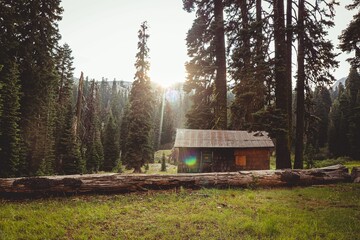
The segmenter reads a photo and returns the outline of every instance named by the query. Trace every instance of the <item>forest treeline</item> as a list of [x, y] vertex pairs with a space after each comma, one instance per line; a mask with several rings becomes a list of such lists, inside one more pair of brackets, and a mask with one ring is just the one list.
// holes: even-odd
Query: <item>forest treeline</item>
[[[190, 60], [185, 64], [188, 74], [183, 90], [188, 94], [175, 103], [164, 99], [164, 91], [152, 83], [148, 76], [149, 65], [148, 27], [146, 22], [142, 23], [138, 32], [138, 51], [136, 55], [134, 80], [131, 86], [115, 81], [96, 81], [82, 76], [74, 84], [72, 52], [69, 45], [59, 43], [61, 36], [57, 25], [63, 13], [59, 0], [0, 0], [0, 177], [58, 174], [89, 173], [101, 171], [119, 171], [122, 164], [140, 173], [142, 166], [153, 161], [154, 151], [164, 144], [171, 144], [174, 137], [174, 127], [181, 127], [186, 110], [186, 127], [204, 129], [232, 129], [267, 130], [276, 143], [277, 168], [291, 168], [290, 153], [295, 148], [295, 168], [303, 168], [303, 154], [309, 158], [328, 149], [331, 156], [349, 156], [360, 159], [360, 111], [359, 44], [360, 14], [355, 15], [353, 20], [340, 36], [342, 51], [355, 52], [355, 57], [348, 60], [353, 64], [346, 84], [330, 93], [325, 86], [333, 82], [332, 69], [338, 67], [333, 45], [328, 38], [327, 29], [333, 26], [334, 9], [335, 1], [276, 0], [272, 1], [250, 0], [183, 0], [184, 11], [196, 12], [194, 21], [186, 39]], [[358, 9], [360, 1], [354, 0], [348, 9]], [[161, 129], [161, 114], [163, 107], [165, 112]], [[295, 93], [293, 92], [292, 79], [296, 79]]]
[[[334, 26], [335, 7], [339, 1], [276, 0], [272, 1], [252, 0], [237, 1], [233, 0], [183, 0], [184, 9], [189, 12], [195, 12], [195, 19], [186, 39], [190, 60], [185, 64], [188, 74], [184, 89], [192, 95], [193, 104], [188, 114], [187, 124], [190, 128], [266, 130], [276, 142], [276, 168], [292, 168], [291, 152], [295, 152], [294, 168], [304, 168], [304, 152], [309, 156], [319, 152], [329, 143], [330, 156], [346, 155], [359, 159], [359, 153], [354, 151], [359, 148], [360, 135], [359, 104], [359, 81], [358, 74], [360, 50], [360, 13], [355, 14], [353, 19], [339, 37], [341, 50], [355, 55], [350, 61], [352, 68], [345, 90], [340, 88], [339, 98], [334, 101], [334, 106], [329, 102], [323, 106], [317, 105], [321, 94], [326, 94], [325, 87], [334, 82], [333, 71], [338, 65], [336, 58], [335, 47], [329, 39], [328, 29]], [[228, 112], [226, 106], [227, 89], [231, 90], [235, 99], [229, 103]], [[350, 10], [359, 9], [360, 1], [355, 0], [346, 7]], [[296, 85], [291, 84], [296, 79]], [[320, 117], [320, 111], [325, 112]]]
[[[63, 10], [60, 5], [60, 0], [51, 1], [33, 0], [27, 1], [0, 0], [0, 66], [0, 177], [28, 176], [58, 174], [91, 173], [101, 171], [116, 171], [121, 169], [121, 161], [128, 166], [138, 168], [132, 161], [136, 158], [133, 152], [142, 152], [141, 165], [153, 161], [153, 151], [161, 145], [171, 141], [174, 134], [173, 120], [170, 103], [164, 100], [164, 117], [161, 140], [159, 136], [159, 122], [163, 91], [158, 87], [151, 85], [146, 75], [148, 69], [146, 40], [148, 35], [144, 32], [147, 28], [145, 22], [139, 32], [139, 52], [136, 56], [136, 72], [132, 87], [122, 82], [95, 81], [94, 79], [84, 78], [83, 73], [78, 81], [74, 84], [72, 52], [68, 44], [60, 45], [60, 35], [58, 26]], [[138, 123], [136, 114], [148, 121]], [[138, 135], [134, 135], [134, 131], [141, 131]], [[136, 106], [137, 101], [140, 105]]]

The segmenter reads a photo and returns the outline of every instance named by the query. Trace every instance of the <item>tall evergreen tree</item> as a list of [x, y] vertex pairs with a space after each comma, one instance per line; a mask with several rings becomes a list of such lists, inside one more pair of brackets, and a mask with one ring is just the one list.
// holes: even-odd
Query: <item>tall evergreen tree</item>
[[[2, 115], [2, 110], [3, 106], [2, 108], [3, 100], [1, 93], [0, 94], [0, 119]], [[1, 73], [3, 66], [4, 65], [0, 65], [0, 73]], [[2, 88], [2, 83], [0, 81], [0, 93]], [[0, 137], [1, 135], [1, 128], [0, 130]], [[0, 149], [1, 151], [1, 147]]]
[[305, 35], [304, 31], [305, 17], [305, 0], [299, 0], [298, 13], [298, 28], [300, 29], [298, 35], [298, 74], [296, 84], [296, 129], [295, 152], [295, 157], [294, 168], [303, 168], [304, 163], [303, 162], [304, 140], [304, 136], [305, 128], [304, 124], [305, 110], [305, 64]]
[[120, 150], [120, 155], [122, 164], [127, 166], [129, 164], [125, 161], [128, 160], [125, 158], [126, 154], [126, 144], [128, 136], [128, 132], [129, 122], [128, 118], [129, 116], [129, 103], [127, 103], [124, 109], [122, 116], [120, 128], [119, 144]]
[[54, 170], [54, 155], [55, 139], [54, 135], [55, 119], [55, 104], [57, 88], [57, 75], [55, 69], [55, 63], [54, 52], [60, 38], [57, 22], [61, 19], [61, 14], [63, 10], [60, 5], [60, 0], [49, 1], [43, 0], [36, 0], [32, 1], [20, 1], [16, 14], [20, 16], [24, 24], [20, 24], [19, 37], [20, 46], [18, 52], [21, 61], [19, 62], [20, 78], [23, 94], [21, 100], [21, 132], [25, 142], [27, 151], [26, 158], [29, 163], [29, 170], [31, 174], [39, 173], [46, 174], [51, 174]]
[[148, 37], [149, 39], [147, 22], [143, 22], [138, 33], [139, 42], [138, 43], [138, 52], [136, 55], [136, 60], [135, 64], [136, 70], [134, 80], [130, 94], [129, 99], [130, 104], [128, 118], [128, 134], [126, 144], [125, 162], [127, 163], [129, 167], [134, 168], [134, 172], [141, 172], [141, 167], [152, 158], [153, 154], [150, 138], [150, 133], [153, 127], [151, 118], [153, 114], [153, 102], [154, 102], [151, 89], [150, 80], [148, 76], [149, 65], [148, 58], [149, 50], [147, 45]]
[[188, 49], [188, 54], [191, 59], [186, 65], [186, 69], [188, 74], [184, 89], [188, 93], [192, 93], [192, 100], [193, 104], [189, 112], [186, 114], [188, 127], [193, 128], [200, 128], [204, 129], [213, 128], [223, 129], [227, 128], [227, 96], [225, 44], [224, 39], [224, 28], [223, 13], [224, 3], [222, 0], [206, 1], [183, 0], [184, 9], [189, 12], [196, 11], [196, 17], [191, 28], [188, 32], [186, 40]]
[[349, 122], [348, 131], [349, 151], [348, 155], [353, 158], [356, 159], [360, 158], [360, 76], [357, 70], [353, 66], [350, 70], [349, 76], [346, 81], [346, 93], [348, 97], [349, 111], [348, 124]]
[[59, 76], [58, 85], [57, 103], [61, 105], [65, 104], [66, 102], [70, 101], [73, 83], [74, 83], [73, 78], [73, 73], [74, 69], [73, 64], [72, 50], [71, 50], [69, 45], [65, 43], [64, 45], [59, 47], [57, 51], [57, 53], [55, 57], [56, 59], [56, 69], [58, 73]]
[[276, 168], [279, 169], [287, 168], [291, 168], [290, 151], [290, 138], [289, 134], [288, 117], [290, 113], [288, 113], [288, 101], [289, 101], [287, 92], [289, 83], [286, 74], [286, 44], [285, 37], [284, 2], [281, 0], [274, 0], [274, 33], [275, 55], [275, 87], [276, 107], [279, 111], [282, 118], [282, 122], [284, 127], [276, 133]]
[[86, 97], [86, 104], [83, 121], [84, 134], [83, 141], [83, 149], [85, 149], [86, 168], [88, 173], [98, 172], [102, 164], [104, 156], [103, 155], [103, 149], [101, 141], [100, 130], [100, 122], [98, 116], [99, 111], [98, 108], [99, 102], [99, 98], [96, 84], [94, 79], [93, 81], [92, 79], [89, 90]]
[[55, 145], [56, 167], [56, 171], [62, 172], [62, 166], [60, 157], [64, 154], [64, 148], [61, 143], [65, 130], [69, 123], [66, 121], [70, 121], [72, 127], [73, 117], [69, 118], [68, 113], [69, 109], [68, 108], [72, 106], [72, 98], [71, 98], [73, 82], [73, 58], [71, 55], [72, 52], [68, 44], [63, 44], [65, 45], [59, 47], [57, 51], [55, 56], [56, 62], [56, 69], [58, 76], [58, 81], [56, 101], [55, 109], [56, 109], [55, 136]]
[[0, 177], [14, 177], [19, 175], [20, 153], [20, 134], [19, 130], [20, 112], [19, 113], [20, 105], [20, 93], [19, 78], [18, 65], [13, 62], [7, 62], [6, 66], [0, 73], [0, 82], [2, 86], [0, 90], [0, 94], [2, 98], [2, 113], [0, 116], [1, 133], [0, 138]]
[[233, 89], [235, 98], [231, 105], [231, 121], [230, 125], [232, 129], [243, 129], [251, 127], [254, 122], [253, 115], [264, 108], [266, 91], [264, 83], [269, 74], [269, 70], [270, 64], [265, 62], [265, 59], [269, 48], [268, 42], [264, 41], [264, 37], [265, 28], [269, 27], [268, 22], [263, 19], [263, 11], [261, 0], [255, 1], [232, 1], [227, 10], [228, 14], [227, 18], [228, 24], [227, 38], [229, 43], [228, 47], [228, 51], [230, 55], [229, 71], [231, 76], [235, 83]]
[[161, 144], [171, 143], [173, 140], [175, 132], [174, 124], [174, 120], [173, 111], [169, 102], [170, 101], [165, 101], [164, 118], [163, 129], [162, 131]]
[[360, 30], [359, 32], [360, 27], [360, 1], [358, 0], [353, 0], [352, 4], [346, 5], [347, 9], [352, 10], [358, 8], [359, 10], [353, 17], [353, 18], [349, 25], [343, 31], [339, 38], [340, 40], [340, 46], [341, 50], [346, 52], [349, 53], [353, 51], [355, 52], [355, 56], [352, 58], [348, 59], [353, 67], [358, 68], [360, 67]]
[[[294, 0], [287, 0], [286, 3], [286, 66], [287, 88], [288, 110], [287, 108], [288, 116], [288, 127], [289, 131], [290, 147], [292, 144], [292, 135], [293, 133], [292, 128], [293, 122], [292, 116], [293, 117], [292, 111], [293, 113], [292, 105], [293, 107], [292, 100], [293, 91], [292, 88], [292, 61], [293, 39], [294, 31], [293, 16], [293, 12]], [[298, 14], [302, 13], [301, 8], [302, 1], [298, 1]], [[298, 15], [298, 22], [302, 22], [300, 18], [304, 18]], [[301, 47], [298, 46], [298, 54], [301, 50]]]
[[334, 101], [332, 105], [330, 113], [329, 134], [329, 150], [335, 157], [344, 156], [348, 155], [349, 151], [349, 143], [347, 133], [348, 135], [349, 127], [350, 105], [349, 99], [343, 86], [340, 83], [339, 88], [339, 95]]
[[224, 17], [223, 18], [224, 6], [224, 0], [214, 0], [214, 20], [215, 36], [214, 40], [215, 44], [215, 55], [216, 59], [215, 62], [216, 68], [216, 72], [214, 89], [215, 111], [214, 109], [215, 117], [215, 129], [227, 129], [227, 83], [226, 74], [227, 76], [226, 67], [225, 40]]
[[117, 129], [114, 121], [112, 116], [110, 114], [110, 116], [107, 123], [105, 127], [104, 138], [104, 142], [103, 146], [104, 152], [104, 161], [103, 170], [106, 171], [112, 171], [115, 167], [117, 164], [119, 160], [119, 147]]
[[21, 2], [11, 1], [2, 1], [0, 4], [0, 60], [0, 177], [18, 176], [20, 173], [20, 164], [25, 165], [25, 164], [19, 160], [23, 160], [20, 153], [20, 134], [19, 130], [20, 116], [20, 100], [21, 94], [19, 76], [19, 62], [18, 51], [19, 51], [21, 35], [19, 33], [22, 26], [23, 28], [23, 21], [16, 10], [22, 7]]
[[320, 148], [324, 148], [326, 146], [328, 139], [329, 114], [332, 103], [329, 90], [325, 87], [324, 86], [320, 86], [315, 89], [314, 96], [313, 104], [314, 108], [313, 113], [312, 113], [318, 121], [315, 123], [313, 128], [317, 130], [316, 135], [311, 138], [315, 141], [311, 143], [315, 149], [316, 151]]
[[335, 80], [330, 70], [338, 65], [338, 63], [335, 59], [336, 55], [333, 51], [333, 44], [325, 38], [328, 34], [326, 29], [333, 26], [334, 10], [334, 6], [337, 2], [317, 1], [315, 5], [303, 0], [299, 0], [298, 7], [298, 22], [297, 27], [298, 49], [298, 64], [296, 96], [296, 125], [295, 158], [295, 168], [303, 168], [303, 156], [305, 125], [305, 92], [309, 92], [311, 83], [314, 83], [318, 85], [330, 83]]
[[60, 169], [59, 173], [64, 174], [74, 174], [83, 173], [85, 169], [84, 163], [81, 157], [80, 151], [80, 147], [77, 141], [76, 142], [76, 137], [73, 126], [73, 120], [74, 116], [73, 109], [69, 103], [67, 106], [67, 111], [65, 115], [65, 119], [64, 123], [65, 125], [63, 129], [58, 147], [59, 152], [56, 154], [58, 154]]
[[300, 29], [298, 35], [298, 72], [296, 88], [296, 98], [297, 102], [296, 107], [296, 129], [295, 152], [295, 157], [294, 168], [299, 169], [303, 169], [303, 156], [304, 144], [303, 140], [304, 132], [304, 122], [305, 108], [304, 104], [305, 100], [304, 94], [305, 88], [305, 43], [305, 35], [304, 31], [305, 17], [305, 0], [299, 0], [298, 7], [298, 28]]
[[351, 106], [355, 106], [358, 100], [357, 98], [359, 90], [360, 90], [360, 76], [356, 68], [352, 67], [351, 66], [350, 72], [345, 83], [346, 91], [346, 93], [348, 96], [349, 97]]

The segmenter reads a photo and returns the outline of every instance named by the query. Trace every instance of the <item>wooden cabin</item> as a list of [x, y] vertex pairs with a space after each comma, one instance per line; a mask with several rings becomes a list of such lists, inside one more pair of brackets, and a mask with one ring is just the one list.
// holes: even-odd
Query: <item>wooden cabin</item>
[[224, 172], [244, 170], [266, 170], [270, 168], [270, 155], [274, 148], [274, 144], [266, 132], [253, 132], [241, 131], [219, 130], [204, 130], [182, 129], [177, 129], [174, 147], [177, 153], [178, 173], [193, 173], [216, 172]]

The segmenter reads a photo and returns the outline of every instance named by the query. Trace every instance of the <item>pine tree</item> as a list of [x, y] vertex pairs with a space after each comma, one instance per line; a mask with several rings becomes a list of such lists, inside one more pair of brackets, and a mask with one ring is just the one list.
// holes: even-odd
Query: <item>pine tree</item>
[[166, 162], [165, 153], [163, 152], [161, 163], [161, 171], [166, 172]]
[[169, 143], [171, 143], [173, 140], [175, 132], [174, 125], [174, 118], [172, 109], [170, 104], [169, 101], [165, 101], [164, 120], [162, 134], [161, 141], [161, 145]]
[[269, 75], [269, 64], [265, 62], [265, 56], [268, 50], [268, 43], [264, 41], [265, 37], [263, 28], [269, 24], [261, 17], [263, 12], [261, 0], [255, 1], [232, 1], [227, 11], [228, 15], [227, 20], [229, 24], [227, 35], [229, 44], [228, 49], [230, 56], [229, 67], [231, 76], [235, 83], [233, 87], [233, 91], [235, 98], [231, 105], [231, 129], [249, 129], [254, 122], [253, 114], [264, 108], [266, 91], [264, 83], [267, 75]]
[[196, 17], [191, 28], [188, 32], [186, 40], [188, 49], [188, 54], [191, 60], [185, 64], [188, 75], [184, 88], [185, 92], [192, 94], [192, 100], [193, 104], [190, 110], [186, 115], [187, 119], [187, 126], [191, 128], [207, 128], [227, 129], [227, 118], [226, 61], [225, 52], [224, 31], [223, 10], [224, 4], [222, 0], [208, 1], [199, 1], [185, 0], [183, 3], [184, 9], [189, 12], [196, 10]]
[[121, 121], [120, 130], [119, 143], [120, 151], [121, 161], [123, 165], [128, 165], [128, 164], [125, 157], [126, 155], [126, 144], [128, 136], [128, 131], [129, 123], [128, 119], [129, 115], [129, 104], [127, 104], [124, 109], [124, 110]]
[[96, 85], [95, 80], [92, 80], [90, 86], [89, 90], [86, 97], [86, 104], [83, 121], [84, 131], [83, 143], [83, 147], [85, 151], [86, 167], [88, 173], [98, 172], [103, 162], [104, 157], [103, 152], [103, 147], [101, 141], [100, 126], [100, 122], [98, 117], [99, 109], [98, 111], [99, 101], [99, 96]]
[[[49, 1], [43, 0], [37, 0], [35, 1], [22, 1], [19, 5], [15, 14], [22, 17], [22, 24], [19, 24], [19, 40], [21, 43], [18, 50], [18, 55], [22, 61], [19, 62], [20, 78], [23, 94], [21, 100], [21, 131], [27, 149], [26, 158], [29, 164], [29, 172], [32, 174], [40, 173], [45, 174], [50, 174], [54, 172], [55, 158], [54, 154], [55, 146], [55, 139], [54, 134], [56, 114], [55, 113], [55, 106], [58, 78], [55, 70], [55, 62], [54, 53], [60, 38], [57, 22], [61, 19], [61, 14], [63, 10], [60, 5], [60, 0]], [[13, 2], [18, 5], [18, 0]]]
[[[2, 110], [3, 106], [1, 105], [3, 105], [3, 101], [1, 93], [2, 88], [2, 84], [0, 80], [0, 119], [2, 116]], [[4, 65], [0, 65], [0, 75], [1, 73], [3, 66]], [[0, 131], [0, 138], [2, 134], [1, 128]], [[1, 147], [0, 150], [1, 152]]]
[[295, 152], [295, 157], [294, 168], [299, 169], [303, 169], [303, 162], [304, 140], [303, 142], [305, 128], [304, 130], [305, 105], [304, 107], [305, 98], [304, 94], [305, 88], [305, 61], [304, 63], [305, 55], [305, 35], [304, 31], [305, 17], [305, 0], [299, 0], [298, 9], [298, 28], [300, 29], [298, 35], [298, 72], [296, 88], [296, 129]]
[[314, 106], [313, 114], [318, 121], [314, 124], [313, 128], [317, 130], [316, 135], [310, 137], [308, 133], [306, 137], [314, 140], [311, 143], [315, 149], [313, 150], [317, 151], [321, 148], [324, 148], [326, 146], [328, 139], [329, 114], [332, 102], [331, 103], [330, 92], [325, 86], [320, 86], [315, 89], [313, 102]]
[[55, 144], [56, 166], [56, 171], [63, 172], [63, 168], [61, 162], [62, 161], [60, 157], [66, 153], [62, 152], [65, 150], [61, 143], [64, 133], [69, 123], [66, 121], [73, 121], [72, 117], [68, 119], [66, 119], [69, 110], [68, 107], [72, 105], [72, 98], [71, 98], [73, 82], [73, 58], [71, 55], [72, 52], [68, 44], [64, 44], [64, 45], [58, 48], [56, 56], [56, 68], [58, 76], [58, 81], [56, 101], [56, 106], [55, 104], [56, 111], [55, 134]]
[[226, 74], [227, 76], [226, 67], [225, 39], [224, 19], [223, 15], [224, 7], [224, 0], [214, 0], [214, 33], [215, 55], [216, 59], [215, 60], [216, 72], [214, 88], [214, 102], [215, 107], [214, 111], [215, 115], [215, 129], [227, 129], [227, 83]]
[[[213, 87], [209, 86], [210, 82], [200, 82], [200, 81], [193, 85], [192, 85], [195, 89], [190, 98], [191, 98], [192, 104], [190, 110], [186, 114], [186, 126], [191, 129], [213, 129], [215, 122], [214, 124], [215, 119], [212, 104], [212, 97]], [[192, 90], [188, 90], [189, 81], [184, 87], [185, 92], [189, 92]]]
[[77, 142], [73, 127], [73, 116], [74, 118], [73, 110], [70, 103], [68, 104], [65, 119], [65, 125], [63, 130], [58, 148], [60, 150], [58, 154], [60, 161], [60, 173], [65, 174], [74, 174], [83, 173], [85, 167], [81, 157], [80, 150], [79, 146]]
[[[360, 67], [360, 49], [359, 45], [360, 41], [360, 10], [359, 11], [358, 13], [354, 15], [352, 20], [345, 30], [343, 30], [343, 31], [339, 38], [340, 42], [340, 47], [342, 51], [349, 53], [353, 51], [355, 52], [355, 56], [353, 58], [349, 58], [348, 60], [351, 64], [353, 67], [358, 68]], [[353, 0], [353, 3], [346, 6], [348, 10], [352, 10], [358, 8], [360, 9], [360, 5], [360, 1], [358, 0]]]
[[56, 59], [56, 69], [58, 73], [59, 76], [58, 85], [57, 103], [61, 105], [62, 105], [70, 100], [71, 96], [72, 88], [74, 82], [73, 81], [73, 73], [74, 69], [73, 64], [72, 50], [71, 50], [69, 45], [65, 43], [64, 45], [59, 47], [57, 51], [57, 53], [55, 57]]
[[114, 122], [113, 118], [110, 114], [110, 116], [107, 123], [105, 127], [104, 138], [104, 142], [103, 146], [104, 152], [104, 161], [103, 170], [106, 171], [112, 171], [116, 166], [119, 160], [119, 147], [117, 129]]
[[[311, 82], [319, 85], [324, 84], [328, 84], [335, 80], [330, 70], [338, 66], [338, 62], [335, 59], [336, 55], [333, 51], [334, 48], [332, 42], [326, 39], [327, 33], [326, 28], [333, 27], [334, 9], [335, 2], [321, 1], [317, 1], [315, 5], [303, 0], [299, 0], [298, 7], [298, 22], [297, 27], [298, 49], [298, 62], [297, 83], [296, 92], [297, 96], [296, 113], [295, 163], [294, 164], [295, 168], [303, 168], [303, 156], [305, 125], [305, 121], [312, 121], [309, 119], [305, 119], [306, 113], [305, 104], [310, 98], [309, 93]], [[307, 93], [307, 98], [304, 94]]]
[[286, 45], [285, 36], [284, 13], [284, 2], [281, 0], [274, 0], [274, 27], [275, 61], [275, 87], [276, 107], [278, 110], [282, 119], [283, 126], [285, 126], [281, 131], [276, 132], [276, 168], [279, 169], [287, 168], [291, 168], [290, 151], [290, 141], [288, 121], [288, 117], [290, 113], [288, 113], [288, 100], [289, 102], [287, 91], [289, 82], [287, 78], [285, 68], [286, 70]]
[[350, 103], [352, 107], [356, 105], [358, 93], [360, 89], [360, 76], [356, 68], [352, 67], [351, 66], [350, 72], [345, 83], [346, 90], [346, 94], [347, 94], [350, 100]]
[[348, 155], [354, 159], [360, 158], [360, 100], [360, 76], [357, 70], [353, 66], [350, 70], [349, 76], [346, 81], [346, 94], [348, 98], [349, 109], [348, 124], [349, 122], [348, 131], [349, 151]]
[[115, 79], [114, 78], [112, 85], [110, 103], [110, 114], [112, 114], [114, 122], [116, 126], [117, 130], [121, 129], [120, 128], [120, 125], [123, 112], [124, 107], [125, 109], [127, 99], [123, 91], [117, 89], [117, 84]]
[[150, 80], [148, 76], [149, 65], [148, 58], [149, 50], [147, 46], [147, 41], [149, 37], [147, 31], [148, 29], [147, 22], [143, 22], [138, 33], [139, 42], [138, 43], [138, 48], [139, 52], [136, 55], [136, 61], [135, 63], [136, 71], [132, 87], [129, 98], [130, 107], [129, 108], [129, 113], [127, 118], [128, 122], [128, 132], [126, 144], [125, 161], [129, 167], [134, 168], [134, 172], [141, 173], [141, 167], [148, 161], [152, 159], [153, 153], [150, 137], [150, 133], [152, 129], [153, 103], [154, 102], [151, 90]]
[[348, 97], [342, 85], [339, 85], [339, 95], [334, 101], [331, 108], [329, 116], [330, 116], [329, 131], [329, 151], [336, 157], [343, 156], [347, 156], [349, 152], [349, 143], [347, 133], [348, 135], [349, 127], [350, 106]]
[[21, 96], [20, 92], [19, 71], [19, 62], [16, 54], [19, 47], [19, 29], [22, 24], [22, 21], [16, 11], [16, 7], [20, 4], [18, 2], [12, 1], [0, 3], [0, 74], [0, 177], [19, 176], [20, 154], [20, 145], [19, 122], [20, 118], [19, 107], [20, 109], [19, 101]]
[[0, 177], [14, 177], [19, 175], [20, 153], [20, 132], [19, 128], [20, 114], [19, 110], [20, 108], [20, 91], [19, 78], [18, 65], [12, 61], [13, 62], [7, 62], [4, 69], [0, 73], [0, 82], [3, 86], [0, 90], [0, 94], [2, 98], [2, 113], [0, 116], [1, 133], [0, 138]]
[[109, 82], [104, 78], [103, 77], [101, 83], [100, 81], [99, 94], [99, 119], [101, 123], [105, 124], [107, 121], [108, 114], [110, 113], [111, 108], [111, 104], [110, 99], [112, 98], [111, 94], [112, 94], [111, 88], [109, 86]]

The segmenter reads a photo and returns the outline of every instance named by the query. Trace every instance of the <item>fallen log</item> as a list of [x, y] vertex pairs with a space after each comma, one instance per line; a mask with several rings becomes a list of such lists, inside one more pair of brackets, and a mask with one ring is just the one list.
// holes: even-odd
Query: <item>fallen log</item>
[[351, 175], [352, 179], [353, 182], [356, 183], [360, 183], [360, 167], [353, 167]]
[[172, 189], [181, 187], [195, 189], [201, 188], [256, 187], [270, 187], [301, 186], [323, 184], [328, 184], [342, 182], [350, 182], [351, 178], [347, 168], [341, 165], [334, 166], [316, 169], [302, 170], [266, 170], [213, 173], [185, 174], [159, 175], [133, 174], [129, 175], [121, 174], [96, 174], [57, 176], [20, 178], [6, 178], [0, 179], [0, 195], [6, 196], [49, 195], [83, 194], [88, 193], [120, 193], [153, 190], [159, 190]]

